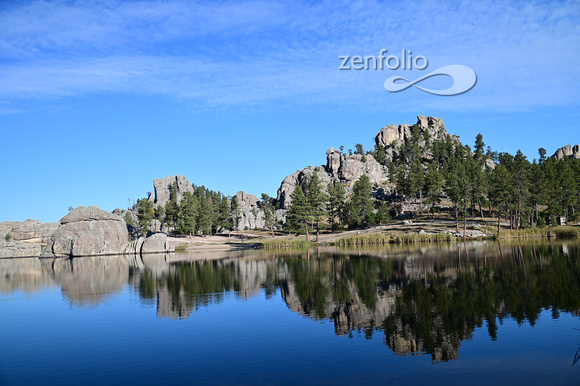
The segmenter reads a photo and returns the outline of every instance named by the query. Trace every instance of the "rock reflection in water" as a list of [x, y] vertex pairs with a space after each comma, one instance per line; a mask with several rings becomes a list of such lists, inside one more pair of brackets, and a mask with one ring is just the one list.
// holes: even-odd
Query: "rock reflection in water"
[[552, 309], [553, 318], [558, 318], [560, 311], [578, 315], [580, 308], [580, 261], [578, 243], [540, 244], [511, 244], [501, 245], [496, 242], [473, 242], [412, 248], [346, 249], [331, 248], [308, 252], [279, 254], [243, 251], [226, 254], [219, 260], [200, 260], [201, 255], [161, 254], [60, 259], [40, 262], [36, 259], [0, 260], [0, 270], [4, 278], [0, 286], [0, 291], [22, 290], [33, 291], [45, 286], [60, 286], [64, 297], [75, 307], [94, 307], [129, 285], [138, 294], [140, 301], [156, 308], [158, 317], [177, 319], [189, 318], [199, 308], [222, 302], [228, 295], [246, 299], [264, 291], [266, 297], [275, 296], [279, 290], [282, 298], [290, 309], [308, 318], [333, 321], [336, 335], [354, 336], [356, 332], [370, 338], [377, 333], [384, 334], [384, 343], [398, 355], [431, 355], [433, 362], [454, 360], [459, 357], [459, 349], [463, 340], [471, 338], [475, 329], [485, 325], [491, 339], [498, 339], [498, 323], [507, 318], [534, 325], [543, 309]]

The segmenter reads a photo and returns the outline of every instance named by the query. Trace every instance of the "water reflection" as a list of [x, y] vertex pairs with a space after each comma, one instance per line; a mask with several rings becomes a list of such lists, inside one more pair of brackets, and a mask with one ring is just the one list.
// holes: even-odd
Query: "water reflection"
[[543, 310], [550, 309], [555, 320], [561, 311], [578, 315], [580, 311], [580, 259], [578, 243], [526, 244], [499, 244], [495, 242], [476, 242], [463, 244], [412, 247], [403, 249], [392, 247], [372, 249], [322, 249], [301, 253], [275, 253], [247, 251], [225, 254], [219, 260], [199, 260], [199, 255], [164, 254], [124, 257], [91, 257], [49, 260], [27, 259], [0, 259], [0, 291], [7, 292], [18, 290], [35, 291], [45, 287], [60, 287], [64, 298], [74, 307], [95, 307], [130, 285], [142, 303], [156, 308], [158, 317], [177, 319], [189, 318], [198, 308], [221, 302], [232, 294], [242, 299], [247, 299], [264, 291], [268, 298], [279, 294], [290, 309], [308, 318], [333, 321], [336, 335], [352, 336], [357, 332], [371, 338], [377, 334], [383, 335], [385, 344], [398, 355], [431, 355], [434, 362], [458, 359], [461, 341], [471, 338], [476, 328], [485, 326], [491, 340], [498, 339], [498, 326], [506, 317], [534, 326]]

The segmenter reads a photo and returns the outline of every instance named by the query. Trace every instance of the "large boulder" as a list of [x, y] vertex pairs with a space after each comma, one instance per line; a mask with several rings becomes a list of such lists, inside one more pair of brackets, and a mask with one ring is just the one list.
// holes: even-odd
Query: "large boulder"
[[162, 233], [156, 233], [147, 238], [144, 239], [142, 243], [140, 252], [143, 254], [153, 253], [166, 252], [174, 251], [174, 247], [169, 245], [166, 234]]
[[140, 237], [137, 239], [130, 241], [125, 248], [125, 254], [143, 254], [156, 253], [175, 252], [175, 246], [169, 244], [166, 233], [156, 233], [146, 238]]
[[128, 233], [124, 219], [118, 215], [106, 212], [95, 206], [86, 207], [80, 206], [70, 212], [59, 221], [59, 226], [51, 236], [46, 247], [40, 257], [69, 256], [67, 257], [118, 254], [123, 254], [128, 243]]

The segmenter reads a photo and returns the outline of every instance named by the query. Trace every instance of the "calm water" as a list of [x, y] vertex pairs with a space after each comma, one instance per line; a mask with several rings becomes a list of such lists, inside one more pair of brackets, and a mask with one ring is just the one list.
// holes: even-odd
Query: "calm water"
[[580, 384], [580, 255], [578, 242], [543, 244], [504, 244], [480, 242], [420, 248], [324, 249], [290, 253], [247, 251], [222, 254], [218, 260], [196, 261], [217, 255], [201, 254], [149, 255], [142, 258], [109, 257], [48, 260], [26, 259], [0, 259], [0, 385], [25, 384], [353, 384], [515, 384]]

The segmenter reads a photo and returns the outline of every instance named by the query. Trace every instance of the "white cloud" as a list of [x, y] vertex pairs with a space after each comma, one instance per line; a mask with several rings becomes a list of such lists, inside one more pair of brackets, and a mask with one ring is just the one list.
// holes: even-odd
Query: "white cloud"
[[[576, 103], [580, 94], [578, 61], [580, 41], [579, 8], [576, 2], [511, 2], [507, 5], [484, 1], [453, 4], [436, 1], [388, 3], [352, 1], [290, 4], [286, 2], [241, 2], [195, 3], [181, 1], [165, 2], [38, 2], [4, 8], [0, 13], [0, 55], [3, 59], [0, 65], [0, 96], [5, 111], [12, 111], [8, 101], [48, 97], [64, 97], [103, 92], [161, 95], [199, 102], [202, 107], [242, 107], [279, 102], [320, 105], [382, 106], [389, 100], [389, 108], [404, 108], [414, 102], [457, 109], [522, 108], [544, 105]], [[450, 103], [448, 99], [415, 93], [388, 95], [381, 85], [390, 74], [371, 71], [351, 72], [338, 71], [338, 55], [377, 55], [382, 47], [399, 56], [400, 49], [409, 49], [430, 59], [430, 70], [449, 64], [466, 64], [478, 72], [479, 82], [475, 89]]]

